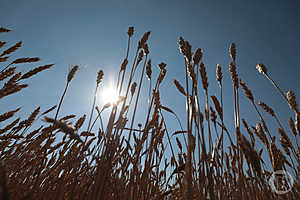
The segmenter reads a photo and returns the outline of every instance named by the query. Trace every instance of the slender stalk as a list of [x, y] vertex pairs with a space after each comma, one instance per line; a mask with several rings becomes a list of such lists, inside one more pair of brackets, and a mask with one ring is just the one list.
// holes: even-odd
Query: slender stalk
[[67, 82], [67, 83], [64, 90], [62, 95], [60, 99], [59, 105], [57, 109], [56, 116], [55, 114], [55, 119], [56, 121], [58, 116], [63, 100], [65, 95], [68, 87], [69, 86], [69, 82]]
[[87, 131], [90, 129], [91, 121], [93, 116], [93, 112], [95, 107], [96, 97], [97, 96], [98, 84], [97, 84], [95, 89], [93, 101], [91, 112], [88, 124]]

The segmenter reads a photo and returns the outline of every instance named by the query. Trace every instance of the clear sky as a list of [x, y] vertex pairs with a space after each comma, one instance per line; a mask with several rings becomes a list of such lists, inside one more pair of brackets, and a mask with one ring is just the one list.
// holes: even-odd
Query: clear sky
[[[22, 92], [22, 96], [5, 98], [0, 103], [0, 112], [11, 110], [20, 105], [24, 106], [21, 113], [27, 115], [38, 106], [42, 106], [43, 110], [57, 104], [65, 83], [65, 78], [71, 64], [83, 66], [73, 81], [64, 102], [62, 113], [75, 114], [79, 116], [90, 111], [96, 76], [96, 72], [100, 69], [104, 69], [104, 84], [107, 84], [116, 77], [120, 65], [124, 57], [127, 43], [127, 26], [135, 26], [135, 34], [133, 39], [136, 43], [145, 31], [152, 30], [149, 41], [150, 55], [153, 66], [164, 61], [167, 65], [167, 75], [162, 87], [162, 103], [173, 109], [184, 122], [184, 99], [176, 89], [172, 82], [174, 78], [182, 82], [184, 78], [184, 62], [183, 57], [179, 52], [177, 43], [179, 35], [190, 42], [194, 49], [200, 47], [204, 53], [203, 61], [207, 68], [211, 95], [219, 95], [215, 78], [216, 63], [222, 65], [224, 76], [224, 111], [227, 124], [232, 126], [233, 116], [233, 101], [231, 80], [228, 71], [229, 60], [228, 49], [231, 42], [235, 42], [237, 46], [237, 55], [238, 73], [252, 91], [256, 100], [263, 100], [276, 111], [283, 122], [287, 124], [288, 117], [293, 116], [284, 100], [264, 77], [256, 71], [255, 64], [262, 62], [267, 66], [270, 75], [280, 86], [285, 92], [292, 88], [300, 100], [300, 73], [299, 64], [300, 28], [299, 1], [293, 0], [268, 0], [262, 1], [256, 0], [246, 1], [230, 0], [224, 1], [184, 0], [161, 1], [155, 0], [112, 0], [108, 1], [100, 0], [71, 0], [53, 0], [49, 1], [37, 0], [0, 0], [0, 26], [15, 30], [11, 33], [1, 35], [0, 40], [9, 41], [11, 45], [20, 40], [24, 40], [24, 46], [17, 55], [29, 57], [41, 56], [42, 64], [55, 63], [55, 67], [28, 81], [30, 87]], [[258, 121], [258, 117], [241, 91], [241, 117], [247, 119], [252, 125]], [[179, 128], [172, 117], [170, 123], [174, 130]], [[29, 66], [33, 67], [38, 65], [25, 65], [19, 67], [24, 73]]]

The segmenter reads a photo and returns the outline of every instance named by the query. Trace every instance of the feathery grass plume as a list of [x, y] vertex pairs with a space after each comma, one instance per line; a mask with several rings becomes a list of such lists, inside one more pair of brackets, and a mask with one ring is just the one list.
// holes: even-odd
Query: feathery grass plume
[[139, 42], [138, 47], [138, 49], [143, 48], [143, 47], [147, 41], [150, 35], [151, 31], [149, 31], [145, 33]]
[[147, 43], [145, 43], [143, 47], [143, 48], [145, 55], [148, 55], [149, 53], [149, 47]]
[[17, 43], [11, 47], [6, 50], [1, 53], [3, 54], [0, 54], [0, 57], [2, 57], [2, 56], [10, 54], [14, 52], [19, 49], [22, 45], [22, 41], [21, 41]]
[[78, 71], [79, 67], [80, 66], [76, 65], [74, 66], [73, 66], [69, 72], [67, 77], [67, 81], [68, 83], [71, 82], [71, 81], [74, 77], [76, 72]]
[[284, 131], [283, 129], [279, 128], [278, 127], [278, 131], [280, 134], [280, 143], [283, 148], [283, 150], [284, 150], [286, 154], [290, 156], [290, 153], [289, 148], [293, 147], [292, 146], [292, 145], [288, 137]]
[[134, 27], [129, 27], [128, 29], [128, 33], [127, 31], [129, 37], [132, 37], [134, 33]]
[[16, 93], [29, 86], [26, 84], [22, 84], [20, 85], [13, 85], [9, 87], [4, 87], [1, 89], [0, 90], [0, 99], [6, 96], [10, 95], [14, 93]]
[[58, 105], [56, 105], [52, 107], [42, 113], [41, 115], [44, 115], [54, 110], [57, 106]]
[[[6, 62], [8, 60], [9, 56], [5, 56], [7, 57], [0, 57], [0, 64], [2, 62]], [[6, 69], [7, 68], [3, 69], [2, 71]]]
[[55, 117], [55, 121], [57, 119], [62, 103], [63, 100], [67, 90], [71, 81], [74, 77], [79, 68], [79, 67], [80, 66], [76, 65], [72, 67], [67, 76], [67, 82], [65, 86], [65, 88], [61, 97], [60, 100], [57, 110]]
[[254, 102], [254, 98], [251, 91], [249, 90], [245, 83], [241, 80], [240, 79], [240, 84], [242, 87], [245, 93], [245, 94], [251, 102]]
[[63, 121], [52, 119], [54, 118], [44, 117], [43, 120], [44, 121], [48, 123], [52, 123], [55, 128], [58, 128], [63, 132], [69, 135], [70, 137], [71, 138], [76, 140], [82, 143], [84, 142], [82, 141], [77, 133], [77, 132], [73, 126], [67, 124]]
[[0, 72], [0, 81], [1, 81], [9, 77], [15, 73], [16, 67], [11, 67], [2, 72]]
[[158, 65], [159, 69], [162, 70], [166, 68], [166, 64], [162, 62], [159, 64]]
[[238, 85], [238, 76], [236, 70], [236, 64], [234, 62], [230, 62], [229, 67], [229, 69], [231, 77], [233, 83], [235, 88], [236, 88], [240, 87]]
[[152, 71], [151, 66], [152, 66], [151, 63], [151, 59], [149, 59], [146, 67], [146, 73], [148, 80], [151, 80]]
[[217, 80], [220, 86], [222, 84], [222, 80], [223, 76], [221, 66], [220, 64], [217, 64], [216, 73]]
[[160, 101], [160, 95], [159, 90], [157, 90], [153, 92], [154, 100], [154, 105], [158, 107], [159, 108], [161, 104]]
[[121, 71], [125, 70], [128, 63], [128, 59], [126, 58], [125, 58], [122, 63], [121, 66]]
[[294, 122], [292, 118], [289, 118], [289, 125], [291, 130], [295, 137], [297, 136], [297, 133]]
[[175, 85], [179, 92], [183, 94], [185, 97], [186, 95], [186, 94], [185, 90], [181, 84], [175, 79], [173, 81]]
[[19, 72], [17, 73], [8, 80], [4, 85], [4, 87], [12, 87], [10, 86], [16, 85], [17, 82], [21, 75], [21, 72]]
[[144, 55], [144, 51], [142, 49], [139, 53], [136, 66], [140, 65], [139, 64], [142, 60]]
[[12, 122], [6, 126], [2, 129], [0, 129], [0, 134], [4, 133], [8, 131], [14, 127], [20, 120], [20, 118], [15, 119], [13, 122]]
[[253, 129], [256, 135], [267, 147], [269, 146], [269, 142], [268, 141], [265, 133], [264, 132], [262, 127], [260, 123], [257, 123], [255, 129], [253, 126]]
[[0, 41], [0, 50], [6, 43], [7, 42]]
[[259, 101], [258, 105], [262, 107], [263, 109], [264, 110], [272, 116], [275, 117], [275, 113], [274, 113], [273, 109], [268, 106], [263, 102]]
[[54, 64], [47, 64], [49, 65], [40, 66], [31, 70], [24, 74], [22, 76], [19, 80], [21, 80], [29, 78], [34, 75], [35, 75], [40, 72], [47, 69], [51, 68]]
[[256, 69], [257, 69], [259, 73], [264, 74], [264, 75], [267, 74], [267, 69], [265, 65], [261, 63], [256, 65]]
[[67, 121], [68, 120], [76, 117], [76, 115], [72, 114], [71, 115], [67, 115], [59, 119], [61, 121]]
[[230, 56], [233, 60], [235, 63], [236, 59], [236, 47], [235, 43], [231, 43], [229, 50]]
[[201, 48], [197, 48], [193, 56], [193, 61], [196, 66], [200, 61], [202, 58], [203, 54]]
[[35, 109], [28, 118], [29, 119], [25, 120], [26, 127], [27, 126], [31, 126], [33, 123], [36, 117], [40, 111], [40, 107], [39, 107]]
[[208, 80], [206, 72], [206, 70], [205, 66], [203, 62], [201, 62], [200, 65], [200, 73], [202, 80], [203, 88], [206, 92], [208, 88]]
[[187, 62], [188, 63], [190, 63], [192, 58], [192, 54], [191, 50], [192, 48], [188, 41], [185, 41], [184, 46], [185, 51], [184, 49], [185, 54], [184, 55]]
[[104, 73], [103, 70], [99, 70], [97, 75], [97, 79], [96, 82], [98, 86], [101, 82], [102, 82]]
[[183, 38], [181, 37], [179, 37], [178, 41], [179, 49], [182, 54], [185, 54], [185, 49], [184, 48], [185, 42]]
[[131, 96], [133, 96], [135, 92], [137, 85], [137, 84], [135, 81], [131, 86]]
[[158, 85], [160, 85], [164, 78], [166, 74], [167, 71], [164, 67], [161, 71], [160, 75], [159, 73], [158, 81]]
[[291, 109], [298, 113], [299, 113], [298, 106], [298, 104], [296, 100], [296, 96], [294, 92], [290, 90], [291, 91], [288, 91], [286, 95], [288, 102], [289, 105]]
[[16, 64], [25, 63], [37, 62], [41, 60], [40, 59], [39, 57], [35, 57], [31, 58], [28, 57], [24, 58], [20, 58], [13, 61], [12, 64]]
[[16, 108], [18, 109], [14, 110], [4, 113], [0, 115], [0, 122], [4, 121], [14, 116], [14, 114], [20, 110], [22, 108]]
[[223, 114], [222, 107], [221, 107], [219, 102], [216, 96], [211, 96], [211, 98], [214, 104], [216, 110], [221, 120], [223, 120]]
[[3, 27], [0, 27], [0, 33], [4, 33], [11, 32], [11, 30]]

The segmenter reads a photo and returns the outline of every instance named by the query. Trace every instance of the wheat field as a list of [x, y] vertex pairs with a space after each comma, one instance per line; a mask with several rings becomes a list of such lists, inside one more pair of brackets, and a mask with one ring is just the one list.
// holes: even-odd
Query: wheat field
[[[146, 32], [138, 42], [132, 40], [135, 31], [133, 27], [128, 27], [128, 42], [125, 57], [119, 68], [117, 83], [118, 101], [98, 107], [97, 102], [97, 94], [102, 86], [105, 73], [101, 69], [95, 76], [95, 90], [90, 113], [84, 113], [80, 116], [71, 115], [61, 116], [68, 89], [79, 69], [78, 65], [73, 66], [68, 73], [62, 94], [58, 98], [56, 106], [45, 108], [37, 107], [27, 118], [21, 119], [18, 114], [19, 108], [0, 112], [0, 199], [128, 199], [132, 200], [173, 199], [300, 199], [300, 150], [298, 142], [300, 131], [300, 114], [296, 97], [293, 91], [283, 92], [269, 74], [265, 65], [261, 63], [256, 64], [257, 76], [264, 76], [278, 92], [278, 98], [283, 98], [295, 115], [287, 119], [280, 121], [276, 112], [265, 103], [260, 101], [238, 74], [237, 51], [236, 45], [232, 43], [229, 48], [229, 67], [216, 65], [217, 95], [211, 95], [208, 80], [205, 65], [202, 60], [203, 52], [200, 48], [193, 49], [189, 42], [179, 36], [178, 45], [185, 64], [181, 67], [185, 72], [184, 82], [173, 79], [173, 89], [185, 98], [186, 115], [178, 117], [171, 105], [163, 105], [160, 100], [160, 96], [163, 92], [160, 87], [164, 82], [169, 67], [163, 62], [156, 67], [152, 66], [148, 44], [151, 32]], [[45, 73], [55, 64], [45, 64], [22, 73], [18, 70], [18, 64], [41, 62], [39, 57], [11, 59], [12, 55], [24, 44], [19, 42], [8, 48], [5, 41], [0, 41], [0, 79], [1, 83], [0, 96], [1, 101], [6, 101], [6, 96], [24, 92], [24, 88], [30, 87], [25, 81], [41, 73]], [[293, 175], [293, 185], [287, 186], [280, 183], [274, 187], [280, 190], [290, 189], [287, 193], [281, 194], [275, 193], [270, 181], [273, 171], [284, 170]], [[232, 87], [234, 96], [232, 104], [234, 108], [234, 121], [232, 125], [225, 123], [223, 108], [227, 107], [223, 102], [223, 87]], [[253, 109], [257, 113], [259, 121], [255, 124], [249, 124], [247, 118], [240, 117], [240, 99], [242, 95], [247, 96], [249, 109]], [[173, 115], [182, 129], [171, 134], [165, 115]], [[144, 122], [135, 126], [138, 105], [145, 107]], [[232, 80], [232, 85], [223, 86], [223, 73], [228, 73]], [[0, 26], [0, 34], [9, 34], [10, 30]], [[107, 120], [103, 120], [102, 111], [110, 111]], [[141, 103], [141, 96], [147, 96], [147, 105]], [[129, 51], [135, 51], [135, 57], [129, 58]], [[272, 118], [274, 123], [268, 123], [264, 116]], [[148, 87], [146, 94], [140, 89], [144, 85]], [[276, 127], [277, 133], [271, 133], [270, 127]], [[204, 102], [205, 108], [201, 110], [200, 102]], [[181, 123], [180, 118], [186, 118], [185, 123]], [[286, 123], [290, 129], [284, 128]], [[56, 136], [62, 134], [62, 139]]]

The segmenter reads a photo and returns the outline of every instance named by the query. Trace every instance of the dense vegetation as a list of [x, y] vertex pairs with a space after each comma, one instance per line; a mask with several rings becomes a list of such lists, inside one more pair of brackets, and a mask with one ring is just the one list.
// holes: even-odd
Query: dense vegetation
[[[299, 179], [300, 150], [297, 140], [300, 133], [300, 114], [294, 93], [290, 91], [285, 95], [268, 74], [267, 69], [263, 64], [257, 64], [257, 70], [271, 82], [283, 97], [295, 114], [295, 118], [285, 119], [291, 129], [286, 131], [274, 110], [262, 102], [257, 102], [245, 83], [237, 76], [236, 47], [232, 42], [229, 51], [231, 58], [229, 67], [234, 93], [234, 127], [228, 128], [223, 119], [223, 93], [222, 69], [219, 64], [216, 69], [216, 78], [220, 92], [218, 96], [210, 96], [205, 65], [202, 61], [202, 50], [198, 47], [193, 54], [191, 45], [180, 36], [179, 41], [179, 49], [184, 58], [185, 83], [174, 80], [175, 87], [186, 99], [186, 125], [182, 125], [171, 105], [162, 105], [160, 99], [160, 86], [163, 82], [167, 72], [166, 63], [160, 63], [157, 69], [152, 68], [147, 44], [150, 32], [146, 32], [137, 45], [135, 56], [131, 61], [128, 57], [134, 28], [129, 26], [127, 52], [121, 65], [116, 85], [119, 96], [119, 100], [99, 108], [96, 104], [97, 93], [102, 83], [104, 72], [100, 69], [97, 75], [95, 94], [91, 112], [80, 117], [69, 115], [61, 117], [59, 113], [63, 108], [63, 100], [79, 67], [75, 66], [69, 71], [63, 93], [58, 101], [58, 105], [50, 108], [37, 108], [25, 119], [17, 118], [20, 108], [3, 112], [3, 107], [0, 113], [0, 176], [1, 180], [0, 191], [1, 199], [173, 199], [298, 199], [300, 190]], [[39, 57], [11, 59], [11, 55], [22, 46], [22, 41], [4, 50], [6, 42], [0, 41], [0, 79], [1, 83], [0, 100], [5, 102], [6, 96], [20, 92], [27, 87], [26, 80], [45, 70], [51, 68], [53, 64], [42, 65], [23, 74], [18, 71], [18, 64], [40, 62]], [[290, 192], [280, 195], [273, 192], [268, 180], [274, 171], [283, 169], [291, 173], [295, 181]], [[247, 120], [240, 117], [239, 106], [239, 97], [243, 91], [251, 104], [259, 117], [259, 122], [255, 125], [248, 125]], [[135, 127], [137, 106], [144, 102], [139, 101], [141, 95], [148, 95], [148, 103], [143, 123]], [[171, 134], [168, 129], [164, 114], [174, 115], [180, 124], [181, 130]], [[111, 110], [107, 124], [103, 124], [101, 115], [104, 110]], [[261, 112], [267, 112], [274, 120], [275, 124], [267, 124]], [[150, 82], [149, 93], [143, 94], [141, 88], [146, 80]], [[204, 99], [200, 102], [206, 102], [205, 109], [201, 111], [199, 103], [204, 91]], [[278, 127], [278, 133], [270, 134], [269, 126]], [[0, 27], [0, 34], [9, 34], [10, 30]], [[159, 70], [158, 78], [153, 76], [152, 70]], [[262, 160], [263, 150], [267, 156], [269, 160]], [[263, 144], [265, 148], [257, 149], [258, 143]], [[62, 140], [58, 139], [58, 134], [63, 134]], [[143, 70], [137, 78], [137, 70]], [[171, 155], [165, 156], [167, 148]], [[37, 128], [33, 125], [42, 125]]]

